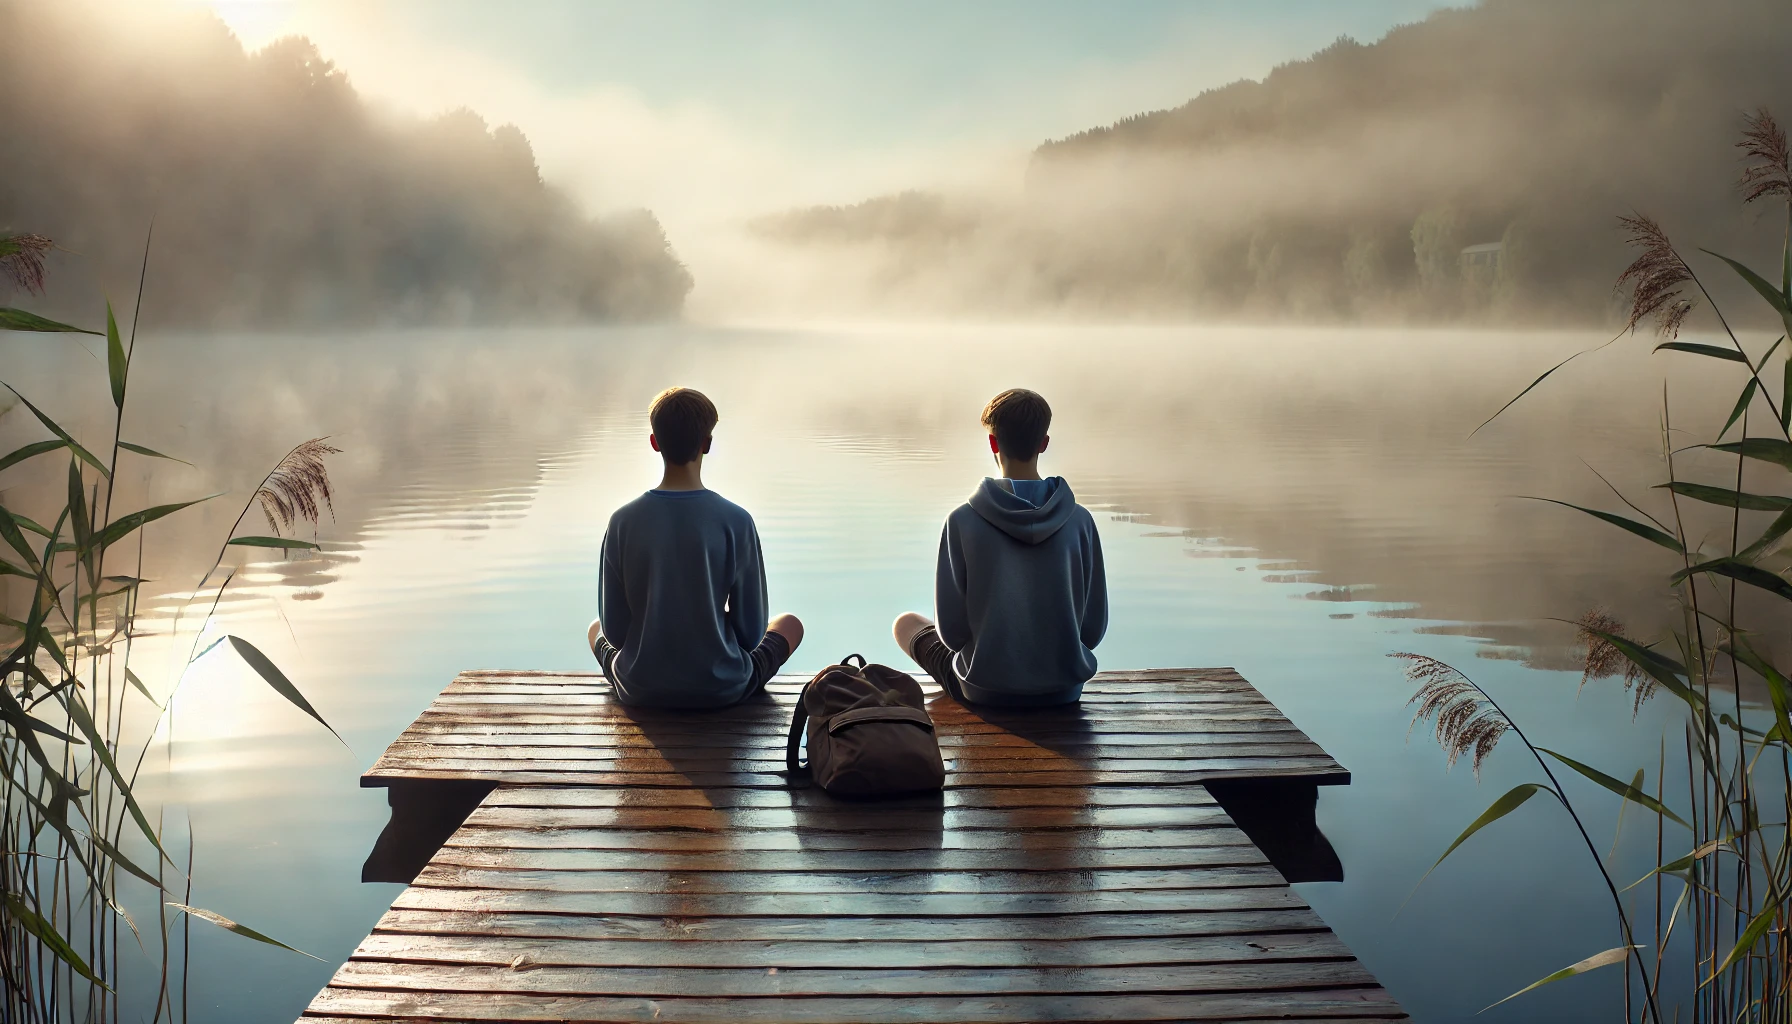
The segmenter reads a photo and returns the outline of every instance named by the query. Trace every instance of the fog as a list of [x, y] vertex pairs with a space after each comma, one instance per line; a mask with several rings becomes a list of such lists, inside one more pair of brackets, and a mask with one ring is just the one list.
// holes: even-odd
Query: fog
[[214, 15], [182, 6], [0, 0], [0, 38], [7, 42], [0, 72], [0, 227], [49, 236], [65, 251], [53, 260], [48, 310], [93, 320], [97, 292], [130, 302], [152, 220], [156, 227], [144, 313], [147, 323], [201, 327], [588, 321], [676, 316], [691, 282], [650, 211], [623, 209], [595, 220], [558, 186], [542, 181], [530, 141], [512, 125], [490, 125], [476, 112], [459, 108], [422, 120], [366, 104], [345, 74], [307, 40], [292, 36], [248, 53]]
[[[771, 212], [753, 222], [751, 233], [790, 262], [777, 267], [792, 286], [779, 301], [887, 316], [1010, 316], [1392, 322], [1599, 323], [1612, 317], [1612, 280], [1626, 261], [1615, 217], [1635, 210], [1657, 217], [1683, 247], [1707, 246], [1763, 264], [1777, 256], [1782, 226], [1740, 209], [1736, 189], [1742, 116], [1762, 106], [1792, 117], [1792, 24], [1771, 0], [1488, 0], [1476, 8], [1442, 11], [1367, 43], [1344, 38], [1311, 57], [1203, 94], [1174, 109], [1146, 113], [1038, 146], [1023, 173], [1003, 186], [970, 190], [914, 181], [910, 189], [855, 203]], [[1461, 250], [1480, 243], [1500, 247], [1481, 264], [1463, 261]]]

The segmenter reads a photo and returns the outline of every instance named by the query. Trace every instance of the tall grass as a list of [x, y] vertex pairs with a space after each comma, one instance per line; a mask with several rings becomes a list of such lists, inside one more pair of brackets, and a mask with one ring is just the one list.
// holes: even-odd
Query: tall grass
[[[185, 1019], [187, 929], [194, 918], [264, 943], [284, 944], [212, 911], [190, 906], [192, 837], [170, 849], [159, 809], [139, 799], [139, 772], [168, 719], [177, 677], [161, 701], [134, 669], [132, 656], [142, 598], [146, 526], [218, 495], [127, 511], [113, 507], [122, 460], [170, 460], [125, 432], [136, 332], [124, 337], [108, 304], [104, 332], [74, 327], [13, 307], [0, 307], [0, 331], [104, 338], [110, 443], [95, 454], [35, 400], [1, 380], [0, 386], [47, 436], [0, 457], [0, 474], [35, 460], [67, 458], [66, 487], [27, 489], [39, 502], [28, 511], [15, 500], [0, 500], [0, 576], [22, 580], [23, 599], [0, 603], [0, 900], [0, 1020], [18, 1023]], [[281, 528], [316, 520], [331, 498], [322, 457], [337, 451], [319, 440], [300, 445], [279, 462], [245, 505], [196, 592], [208, 594], [207, 621], [233, 576], [223, 565], [232, 547], [315, 548], [316, 544], [281, 535]], [[42, 293], [49, 240], [35, 235], [0, 236], [0, 277], [26, 293]], [[277, 692], [321, 723], [323, 719], [275, 664], [245, 639], [228, 635], [187, 657], [187, 665], [225, 644]], [[146, 956], [157, 985], [148, 991], [120, 991], [121, 957]], [[257, 503], [268, 513], [267, 536], [233, 536]], [[157, 909], [155, 921], [136, 921], [126, 906], [143, 906], [147, 895]]]
[[[1617, 678], [1640, 704], [1665, 694], [1680, 710], [1678, 735], [1664, 736], [1662, 756], [1626, 779], [1533, 743], [1491, 694], [1454, 667], [1421, 655], [1401, 654], [1417, 687], [1415, 723], [1429, 721], [1451, 762], [1468, 755], [1476, 768], [1506, 735], [1514, 735], [1535, 761], [1541, 778], [1506, 791], [1460, 834], [1438, 863], [1476, 833], [1540, 795], [1565, 809], [1611, 897], [1616, 944], [1508, 996], [1603, 967], [1626, 965], [1625, 1018], [1659, 1022], [1792, 1021], [1792, 722], [1792, 667], [1775, 663], [1792, 649], [1792, 589], [1781, 548], [1792, 522], [1792, 367], [1783, 344], [1792, 332], [1792, 150], [1781, 127], [1764, 109], [1744, 122], [1742, 202], [1783, 204], [1786, 221], [1777, 283], [1720, 253], [1683, 251], [1649, 216], [1620, 218], [1637, 258], [1617, 279], [1631, 298], [1625, 333], [1651, 327], [1663, 350], [1718, 363], [1734, 371], [1739, 389], [1721, 430], [1693, 446], [1733, 457], [1721, 479], [1692, 480], [1678, 474], [1685, 455], [1663, 390], [1664, 473], [1655, 515], [1613, 489], [1625, 510], [1616, 512], [1561, 503], [1672, 553], [1679, 567], [1660, 582], [1678, 609], [1679, 626], [1656, 638], [1635, 637], [1604, 612], [1590, 612], [1574, 625], [1585, 652], [1583, 683]], [[1652, 818], [1659, 865], [1639, 880], [1615, 878], [1558, 775], [1561, 769], [1590, 780]], [[1715, 272], [1737, 274], [1770, 309], [1786, 332], [1758, 353], [1745, 346], [1699, 273], [1707, 262]], [[1719, 344], [1679, 340], [1682, 327], [1697, 315], [1709, 316]], [[1688, 527], [1698, 505], [1717, 508], [1725, 524], [1715, 535]], [[1668, 743], [1685, 763], [1686, 791], [1666, 787]], [[1567, 361], [1537, 377], [1515, 403]]]

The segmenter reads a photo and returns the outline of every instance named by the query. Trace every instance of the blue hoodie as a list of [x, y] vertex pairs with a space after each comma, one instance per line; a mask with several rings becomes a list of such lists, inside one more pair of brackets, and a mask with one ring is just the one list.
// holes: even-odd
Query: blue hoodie
[[1102, 640], [1107, 624], [1107, 593], [1101, 545], [1092, 514], [1076, 503], [1070, 488], [1060, 476], [1045, 481], [1045, 498], [1037, 505], [1015, 494], [1010, 483], [986, 477], [967, 502], [949, 515], [942, 535], [936, 579], [936, 610], [941, 640], [958, 652], [955, 663], [965, 697], [972, 702], [1000, 705], [1045, 705], [1078, 701], [1084, 683], [1098, 670], [1093, 648]]

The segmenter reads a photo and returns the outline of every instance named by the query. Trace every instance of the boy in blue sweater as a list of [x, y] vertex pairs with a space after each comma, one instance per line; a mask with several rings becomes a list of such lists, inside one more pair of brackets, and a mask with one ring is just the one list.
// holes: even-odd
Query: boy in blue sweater
[[680, 709], [721, 708], [757, 694], [800, 644], [804, 628], [793, 614], [769, 618], [760, 541], [751, 514], [704, 487], [700, 470], [719, 416], [712, 402], [696, 390], [674, 387], [657, 395], [650, 408], [650, 444], [664, 461], [661, 484], [618, 509], [611, 517], [602, 546], [599, 617], [588, 629], [588, 643], [620, 700], [625, 704]]
[[1049, 444], [1050, 407], [1040, 394], [1013, 388], [995, 397], [981, 415], [1001, 477], [985, 478], [967, 502], [949, 514], [942, 536], [936, 575], [936, 624], [914, 611], [901, 615], [892, 627], [897, 644], [959, 701], [992, 705], [1039, 706], [1074, 703], [1098, 666], [1093, 651], [1107, 627], [1107, 592], [1100, 539], [1092, 515], [1078, 504], [1063, 477], [1040, 478], [1037, 459]]

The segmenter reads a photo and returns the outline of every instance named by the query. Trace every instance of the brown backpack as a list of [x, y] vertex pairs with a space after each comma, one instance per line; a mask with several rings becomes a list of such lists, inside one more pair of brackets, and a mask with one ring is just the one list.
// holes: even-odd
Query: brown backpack
[[[835, 797], [871, 798], [941, 790], [945, 769], [931, 719], [924, 707], [924, 692], [911, 676], [886, 666], [868, 663], [856, 653], [816, 674], [799, 695], [788, 738], [787, 765], [793, 774], [807, 768], [816, 783]], [[798, 758], [806, 727], [809, 759], [806, 764]]]

